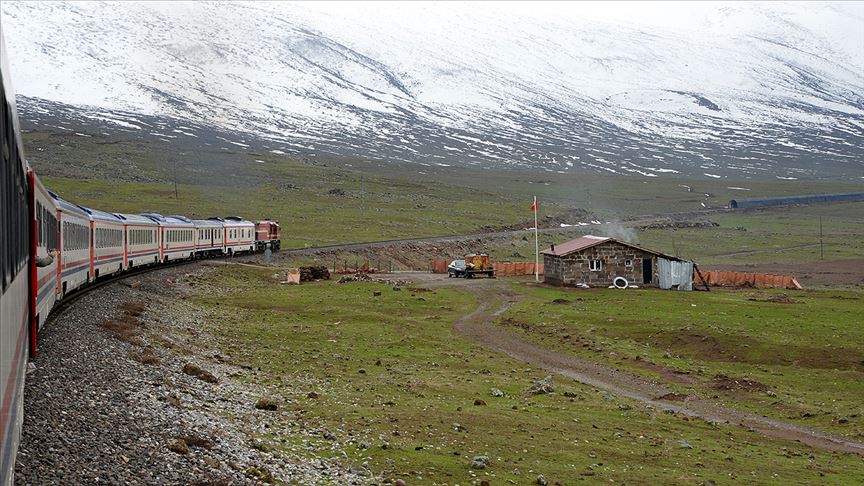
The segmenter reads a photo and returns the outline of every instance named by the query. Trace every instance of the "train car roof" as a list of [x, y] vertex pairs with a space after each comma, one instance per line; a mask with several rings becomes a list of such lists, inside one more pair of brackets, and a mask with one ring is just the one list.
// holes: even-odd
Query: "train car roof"
[[152, 219], [145, 216], [134, 214], [114, 213], [115, 217], [116, 216], [128, 224], [132, 223], [139, 224], [154, 226], [158, 226], [157, 222]]
[[55, 200], [56, 207], [61, 210], [66, 212], [75, 214], [84, 218], [90, 219], [90, 216], [83, 207], [77, 205], [67, 201], [63, 199], [58, 195], [52, 191], [48, 191], [50, 196]]
[[167, 226], [181, 226], [188, 227], [192, 226], [192, 222], [188, 218], [175, 216], [166, 216], [160, 224]]
[[89, 216], [91, 220], [109, 221], [117, 223], [122, 223], [123, 220], [113, 213], [111, 213], [95, 209], [82, 206], [77, 206], [85, 211]]
[[209, 220], [192, 220], [192, 223], [197, 227], [219, 227], [219, 228], [223, 227], [223, 223], [219, 221]]
[[142, 213], [142, 216], [149, 218], [161, 226], [180, 226], [187, 227], [191, 226], [191, 221], [184, 217], [180, 216], [164, 216], [158, 213]]
[[230, 226], [234, 227], [239, 226], [254, 226], [254, 222], [248, 221], [236, 216], [226, 216], [223, 220], [226, 227]]
[[149, 219], [154, 222], [158, 223], [164, 220], [165, 218], [161, 214], [153, 212], [149, 213], [141, 213], [140, 216], [145, 217]]

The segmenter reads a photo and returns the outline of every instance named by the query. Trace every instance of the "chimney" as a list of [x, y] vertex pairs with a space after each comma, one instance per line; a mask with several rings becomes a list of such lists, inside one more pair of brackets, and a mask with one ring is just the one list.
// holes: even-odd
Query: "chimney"
[[551, 252], [554, 253], [555, 253], [555, 248], [554, 243], [551, 243]]

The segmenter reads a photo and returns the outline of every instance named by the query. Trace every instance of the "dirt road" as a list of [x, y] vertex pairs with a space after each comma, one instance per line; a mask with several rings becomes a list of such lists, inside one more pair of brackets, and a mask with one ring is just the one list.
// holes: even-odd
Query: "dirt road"
[[731, 409], [710, 401], [701, 399], [689, 399], [685, 401], [669, 401], [658, 398], [673, 392], [668, 386], [676, 378], [669, 376], [669, 382], [653, 381], [633, 373], [617, 370], [606, 365], [555, 352], [526, 341], [517, 334], [495, 325], [495, 319], [521, 298], [519, 294], [501, 281], [491, 280], [473, 280], [468, 286], [463, 279], [454, 280], [434, 276], [414, 275], [429, 285], [459, 285], [477, 294], [481, 303], [477, 309], [455, 322], [455, 330], [479, 344], [530, 364], [612, 393], [642, 402], [661, 410], [669, 410], [692, 417], [697, 417], [716, 423], [725, 423], [746, 427], [767, 436], [794, 441], [818, 448], [864, 455], [864, 443], [859, 442], [789, 423]]

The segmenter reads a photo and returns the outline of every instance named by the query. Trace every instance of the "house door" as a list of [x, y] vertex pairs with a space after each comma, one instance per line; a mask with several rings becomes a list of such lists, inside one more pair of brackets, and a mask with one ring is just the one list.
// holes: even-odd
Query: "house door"
[[642, 258], [643, 274], [643, 284], [648, 284], [652, 283], [653, 279], [653, 258]]

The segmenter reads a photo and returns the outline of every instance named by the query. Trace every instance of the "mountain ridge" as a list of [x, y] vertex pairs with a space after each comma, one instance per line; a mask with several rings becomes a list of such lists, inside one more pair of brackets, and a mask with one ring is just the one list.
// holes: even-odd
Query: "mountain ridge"
[[[431, 164], [534, 168], [550, 171], [582, 170], [647, 176], [679, 175], [692, 177], [861, 179], [864, 173], [864, 62], [856, 52], [855, 26], [861, 26], [861, 45], [864, 52], [864, 22], [859, 6], [725, 6], [691, 28], [678, 30], [598, 23], [574, 17], [549, 18], [529, 13], [518, 16], [495, 3], [488, 13], [470, 3], [458, 11], [429, 3], [401, 15], [391, 6], [379, 4], [380, 17], [346, 5], [347, 14], [308, 4], [88, 4], [3, 2], [4, 28], [23, 113], [40, 109], [39, 98], [84, 107], [81, 112], [132, 112], [183, 120], [265, 140], [280, 152], [308, 156], [322, 154]], [[724, 35], [732, 18], [758, 23], [747, 15], [765, 20], [759, 29], [738, 25]], [[814, 27], [823, 17], [838, 27], [834, 33]], [[837, 41], [847, 29], [854, 34], [848, 42]], [[43, 72], [58, 72], [47, 80]]]

